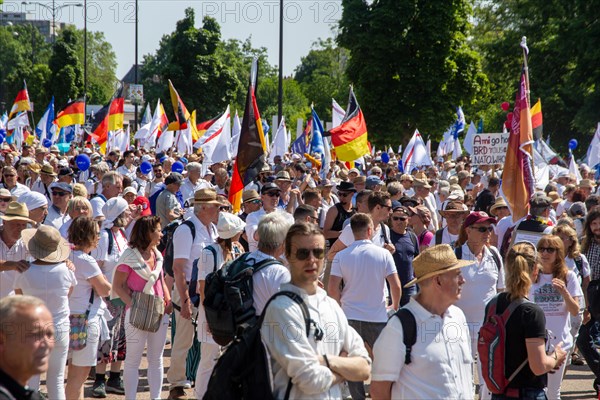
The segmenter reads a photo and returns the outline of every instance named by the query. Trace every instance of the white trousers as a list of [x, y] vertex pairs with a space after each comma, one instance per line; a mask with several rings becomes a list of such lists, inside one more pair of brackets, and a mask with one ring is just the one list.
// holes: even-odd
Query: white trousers
[[135, 399], [137, 393], [139, 378], [139, 370], [144, 350], [147, 345], [147, 360], [148, 366], [147, 373], [151, 399], [160, 399], [163, 379], [163, 354], [166, 336], [168, 328], [169, 316], [165, 315], [158, 331], [153, 333], [140, 330], [132, 326], [129, 322], [129, 318], [130, 310], [127, 310], [125, 318], [125, 325], [127, 352], [127, 356], [124, 362], [123, 380], [126, 399]]
[[[65, 388], [64, 383], [66, 363], [69, 349], [69, 320], [60, 324], [55, 325], [55, 338], [54, 347], [50, 354], [47, 373], [46, 374], [46, 383], [48, 398], [50, 399], [65, 400]], [[34, 390], [39, 390], [40, 384], [40, 375], [34, 375], [28, 382], [28, 386]]]
[[217, 344], [201, 342], [201, 356], [195, 379], [195, 394], [197, 399], [202, 399], [207, 389], [207, 387], [210, 377], [220, 355], [221, 347]]

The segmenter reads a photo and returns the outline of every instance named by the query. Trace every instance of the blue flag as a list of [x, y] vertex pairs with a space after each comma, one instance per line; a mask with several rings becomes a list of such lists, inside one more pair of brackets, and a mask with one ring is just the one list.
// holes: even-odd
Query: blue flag
[[39, 140], [47, 139], [51, 139], [54, 133], [55, 127], [53, 123], [55, 118], [54, 109], [54, 96], [52, 96], [51, 100], [46, 109], [42, 117], [39, 121], [35, 129], [36, 135]]
[[294, 153], [302, 155], [307, 152], [306, 145], [306, 141], [305, 134], [303, 133], [292, 143], [291, 148], [292, 153]]
[[320, 154], [322, 157], [324, 153], [323, 135], [324, 131], [322, 123], [313, 107], [312, 109], [312, 120], [313, 118], [312, 129], [311, 152], [313, 154]]
[[459, 107], [461, 106], [457, 107], [457, 119], [453, 127], [453, 134], [455, 139], [457, 139], [460, 133], [464, 131], [465, 123], [465, 119], [464, 114], [461, 107]]

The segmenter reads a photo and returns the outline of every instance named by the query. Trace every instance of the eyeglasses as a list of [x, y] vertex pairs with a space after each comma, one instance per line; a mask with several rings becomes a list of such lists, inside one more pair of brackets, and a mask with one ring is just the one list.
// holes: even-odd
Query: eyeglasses
[[403, 221], [403, 222], [408, 220], [408, 217], [397, 217], [395, 216], [391, 218], [393, 219], [391, 220], [396, 221]]
[[2, 202], [7, 203], [11, 201], [11, 198], [0, 198], [0, 202]]
[[67, 195], [70, 193], [64, 192], [60, 192], [52, 191], [52, 196], [57, 196], [62, 197]]
[[295, 258], [301, 261], [305, 260], [309, 258], [311, 253], [311, 251], [315, 258], [319, 259], [323, 259], [325, 256], [325, 249], [321, 248], [319, 248], [309, 249], [301, 248], [296, 250]]
[[382, 208], [386, 208], [388, 211], [391, 210], [392, 206], [390, 205], [379, 204], [380, 207]]
[[316, 223], [317, 222], [319, 221], [319, 218], [314, 216], [309, 216], [309, 217], [311, 221]]
[[278, 197], [280, 196], [280, 192], [268, 192], [264, 194], [270, 197]]
[[489, 226], [487, 227], [469, 227], [472, 229], [477, 231], [481, 233], [491, 232], [493, 231], [493, 227]]
[[338, 195], [341, 197], [345, 197], [352, 194], [354, 192], [338, 192]]
[[230, 212], [231, 210], [231, 208], [227, 206], [221, 206], [223, 207], [219, 207], [220, 212], [221, 211]]
[[554, 254], [557, 250], [557, 248], [549, 247], [538, 247], [538, 249], [537, 249], [539, 253], [543, 253], [546, 252], [550, 254]]

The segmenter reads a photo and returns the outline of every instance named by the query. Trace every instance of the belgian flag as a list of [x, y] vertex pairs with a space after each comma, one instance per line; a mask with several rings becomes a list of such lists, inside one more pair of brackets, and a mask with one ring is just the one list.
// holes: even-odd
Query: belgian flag
[[335, 150], [338, 160], [345, 161], [353, 161], [364, 155], [369, 153], [369, 149], [367, 133], [367, 128], [365, 120], [352, 88], [350, 88], [349, 100], [346, 113], [340, 125], [330, 130], [331, 140]]
[[242, 193], [245, 186], [254, 180], [262, 169], [266, 162], [266, 143], [259, 110], [257, 104], [255, 94], [257, 71], [257, 59], [254, 58], [251, 71], [244, 115], [241, 126], [241, 130], [239, 138], [238, 153], [234, 164], [229, 196], [229, 200], [233, 207], [234, 212], [239, 211], [241, 206]]
[[187, 129], [187, 122], [190, 118], [190, 114], [185, 106], [178, 93], [174, 87], [171, 81], [169, 79], [169, 88], [171, 100], [174, 112], [176, 117], [176, 121], [169, 124], [168, 130], [172, 131], [181, 130]]
[[85, 122], [85, 101], [82, 99], [76, 99], [78, 100], [71, 101], [58, 113], [55, 122], [59, 129], [67, 126], [76, 125], [83, 125]]
[[543, 134], [543, 117], [542, 113], [541, 98], [536, 103], [531, 109], [532, 131], [534, 140], [542, 139]]
[[25, 79], [23, 82], [23, 89], [20, 90], [17, 95], [14, 102], [9, 114], [9, 120], [14, 115], [19, 112], [24, 111], [30, 111], [31, 107], [26, 84]]

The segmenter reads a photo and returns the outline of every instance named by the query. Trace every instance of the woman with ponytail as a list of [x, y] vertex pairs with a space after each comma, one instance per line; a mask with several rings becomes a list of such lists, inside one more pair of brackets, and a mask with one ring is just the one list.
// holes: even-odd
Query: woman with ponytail
[[[506, 340], [504, 360], [506, 375], [508, 377], [515, 375], [508, 385], [507, 391], [503, 394], [492, 394], [492, 400], [515, 399], [542, 400], [547, 399], [544, 389], [547, 383], [547, 373], [557, 369], [563, 364], [566, 358], [566, 352], [562, 349], [561, 344], [557, 344], [551, 353], [547, 355], [545, 343], [546, 333], [546, 319], [541, 308], [527, 299], [532, 284], [537, 278], [537, 252], [535, 246], [528, 242], [519, 242], [514, 244], [507, 254], [504, 267], [506, 272], [505, 283], [505, 292], [499, 293], [492, 301], [496, 301], [496, 314], [502, 314], [512, 302], [518, 302], [516, 307], [506, 322]], [[488, 303], [485, 314], [487, 321], [490, 303]], [[522, 364], [523, 368], [516, 372]]]

